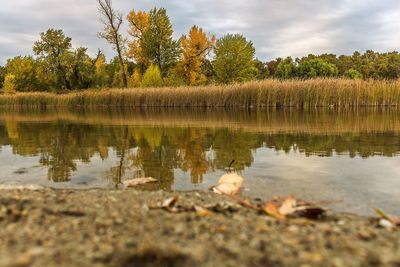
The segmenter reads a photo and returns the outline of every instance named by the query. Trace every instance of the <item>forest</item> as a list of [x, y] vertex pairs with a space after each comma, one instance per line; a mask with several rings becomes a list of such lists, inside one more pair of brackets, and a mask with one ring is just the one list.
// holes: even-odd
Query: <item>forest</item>
[[[299, 58], [285, 57], [263, 62], [255, 57], [256, 53], [253, 43], [241, 34], [228, 34], [218, 37], [197, 26], [193, 26], [186, 34], [177, 39], [173, 38], [174, 29], [165, 8], [154, 8], [148, 11], [131, 10], [126, 17], [114, 9], [110, 0], [98, 0], [100, 20], [105, 29], [97, 35], [111, 45], [115, 52], [115, 57], [108, 59], [100, 49], [96, 55], [91, 55], [85, 47], [73, 48], [72, 41], [61, 29], [50, 29], [41, 33], [32, 48], [33, 55], [19, 56], [8, 59], [4, 66], [0, 66], [0, 86], [7, 95], [17, 92], [34, 92], [39, 91], [61, 93], [92, 88], [122, 88], [169, 87], [229, 84], [268, 79], [289, 79], [302, 80], [316, 78], [330, 78], [394, 80], [400, 78], [400, 54], [396, 52], [380, 53], [369, 50], [363, 53], [355, 52], [351, 55], [337, 55], [333, 54], [309, 55]], [[129, 29], [126, 33], [121, 30], [122, 23], [127, 23]]]

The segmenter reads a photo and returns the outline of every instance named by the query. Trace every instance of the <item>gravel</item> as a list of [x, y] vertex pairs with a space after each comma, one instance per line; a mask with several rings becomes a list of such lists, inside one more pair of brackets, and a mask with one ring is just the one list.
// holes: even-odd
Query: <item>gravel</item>
[[[194, 192], [186, 193], [154, 192], [138, 191], [133, 189], [119, 190], [94, 189], [85, 191], [81, 190], [59, 190], [43, 188], [32, 190], [21, 188], [2, 188], [0, 194], [0, 266], [202, 266], [333, 266], [337, 267], [358, 266], [400, 266], [400, 230], [381, 226], [378, 219], [349, 214], [329, 212], [322, 218], [315, 220], [300, 218], [278, 221], [261, 213], [241, 206], [229, 199], [215, 194]], [[173, 209], [176, 213], [157, 208], [164, 200], [178, 195], [180, 208]], [[261, 200], [251, 200], [257, 204], [261, 204]]]

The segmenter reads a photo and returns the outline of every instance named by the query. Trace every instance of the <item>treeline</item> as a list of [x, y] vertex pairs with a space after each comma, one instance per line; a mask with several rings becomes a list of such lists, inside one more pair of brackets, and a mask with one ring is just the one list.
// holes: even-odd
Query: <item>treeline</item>
[[[0, 86], [6, 93], [39, 91], [62, 92], [91, 88], [122, 87], [150, 87], [190, 85], [225, 84], [270, 78], [289, 79], [305, 79], [319, 77], [342, 77], [354, 79], [397, 79], [400, 75], [400, 56], [399, 52], [383, 53], [367, 51], [363, 54], [356, 52], [352, 56], [330, 54], [314, 55], [294, 59], [290, 57], [284, 59], [280, 58], [267, 62], [263, 62], [255, 58], [255, 50], [253, 43], [240, 34], [228, 34], [219, 38], [206, 32], [198, 26], [193, 26], [188, 33], [177, 40], [173, 39], [173, 28], [165, 8], [155, 8], [147, 12], [132, 10], [126, 18], [112, 7], [111, 0], [98, 0], [100, 18], [105, 29], [97, 35], [111, 44], [117, 55], [108, 62], [103, 52], [99, 50], [95, 56], [90, 56], [85, 47], [73, 48], [71, 38], [65, 35], [62, 30], [50, 29], [40, 34], [40, 38], [33, 46], [33, 56], [18, 56], [8, 60], [5, 66], [0, 68]], [[127, 37], [121, 30], [121, 26], [124, 21], [128, 23]]]

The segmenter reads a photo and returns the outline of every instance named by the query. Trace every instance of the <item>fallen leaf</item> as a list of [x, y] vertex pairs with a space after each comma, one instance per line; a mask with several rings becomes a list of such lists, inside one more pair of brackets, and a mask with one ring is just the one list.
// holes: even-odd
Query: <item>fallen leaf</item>
[[212, 186], [212, 191], [218, 194], [227, 195], [233, 195], [237, 194], [240, 190], [242, 186], [243, 182], [243, 177], [236, 173], [227, 173], [229, 174], [224, 174], [219, 180], [217, 185], [213, 187]]
[[285, 216], [287, 215], [294, 214], [297, 210], [296, 208], [297, 204], [297, 200], [292, 196], [288, 196], [290, 197], [286, 198], [280, 207], [278, 211], [279, 211], [279, 213]]
[[195, 210], [198, 216], [203, 217], [209, 216], [211, 214], [209, 210], [200, 206], [194, 206], [194, 210]]
[[149, 183], [153, 183], [158, 181], [159, 180], [149, 177], [147, 178], [137, 178], [123, 181], [123, 184], [127, 187], [133, 187], [146, 184]]
[[165, 200], [161, 203], [160, 207], [165, 209], [169, 209], [173, 207], [177, 204], [179, 198], [177, 197], [179, 196], [173, 196], [175, 197], [171, 197]]
[[314, 204], [310, 203], [300, 200], [295, 199], [292, 195], [283, 200], [281, 199], [277, 199], [268, 202], [264, 204], [263, 210], [269, 215], [278, 219], [283, 219], [287, 217], [302, 217], [306, 218], [313, 219], [317, 218], [325, 212], [325, 209]]
[[270, 201], [271, 202], [267, 202], [264, 206], [263, 209], [268, 215], [280, 220], [285, 219], [285, 216], [279, 212], [279, 208], [277, 204]]

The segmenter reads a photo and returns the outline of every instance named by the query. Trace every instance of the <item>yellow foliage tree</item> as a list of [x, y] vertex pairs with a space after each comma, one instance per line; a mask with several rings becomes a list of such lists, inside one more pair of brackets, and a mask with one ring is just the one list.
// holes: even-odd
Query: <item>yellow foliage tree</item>
[[140, 87], [141, 81], [142, 79], [141, 74], [138, 68], [135, 68], [134, 72], [132, 74], [129, 79], [128, 83], [129, 87]]
[[190, 31], [188, 36], [184, 35], [181, 38], [182, 51], [182, 55], [181, 60], [178, 66], [178, 71], [188, 85], [198, 85], [203, 83], [207, 80], [204, 74], [203, 75], [202, 67], [207, 55], [213, 47], [216, 41], [215, 36], [207, 37], [203, 30], [197, 26], [193, 26]]
[[141, 46], [141, 42], [143, 35], [149, 27], [149, 13], [142, 11], [137, 12], [133, 10], [128, 14], [127, 18], [129, 25], [128, 33], [134, 39], [128, 43], [128, 52], [127, 50], [128, 57], [135, 59], [137, 64], [142, 66], [142, 73], [149, 64], [148, 58], [143, 55]]
[[7, 94], [15, 94], [16, 92], [16, 79], [15, 75], [11, 74], [7, 74], [5, 77], [3, 87], [4, 85], [4, 93]]

